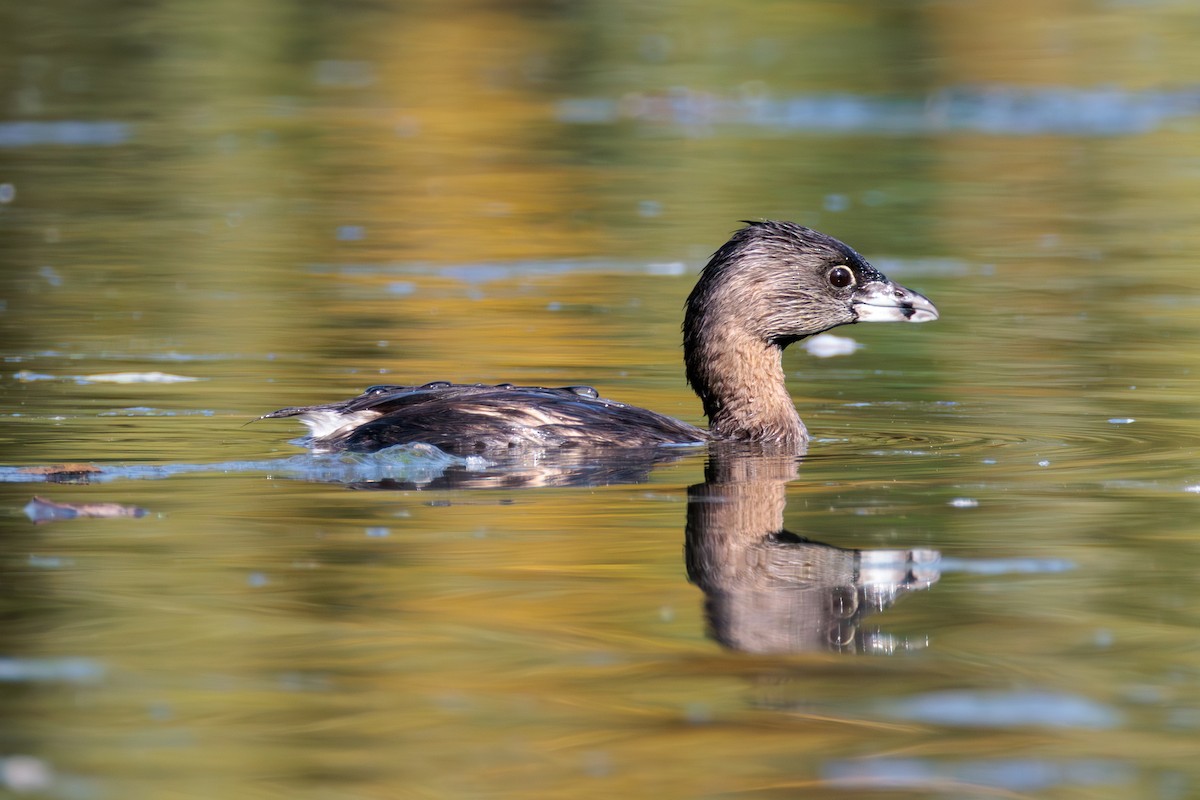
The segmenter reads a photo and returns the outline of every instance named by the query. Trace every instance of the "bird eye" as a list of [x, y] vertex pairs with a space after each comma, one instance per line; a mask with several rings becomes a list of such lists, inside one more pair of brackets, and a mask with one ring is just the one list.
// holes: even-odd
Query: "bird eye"
[[828, 278], [830, 284], [836, 288], [845, 288], [854, 284], [855, 281], [853, 273], [845, 266], [836, 266], [829, 271]]

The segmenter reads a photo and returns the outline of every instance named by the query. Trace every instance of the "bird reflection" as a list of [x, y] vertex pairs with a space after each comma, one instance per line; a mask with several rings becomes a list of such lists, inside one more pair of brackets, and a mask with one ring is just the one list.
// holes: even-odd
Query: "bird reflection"
[[814, 541], [783, 529], [787, 483], [797, 476], [797, 460], [794, 455], [729, 453], [718, 448], [711, 451], [704, 483], [689, 487], [685, 553], [689, 579], [704, 592], [711, 637], [729, 648], [754, 653], [782, 653], [824, 650], [889, 654], [915, 645], [862, 625], [863, 619], [892, 605], [901, 595], [929, 587], [939, 579], [939, 552], [927, 549], [866, 550], [844, 549]]
[[574, 487], [591, 487], [647, 483], [654, 469], [694, 456], [700, 451], [698, 447], [658, 448], [573, 448], [535, 454], [525, 451], [506, 458], [497, 456], [474, 463], [449, 462], [427, 455], [431, 451], [445, 457], [439, 451], [424, 445], [405, 446], [414, 457], [410, 462], [379, 460], [380, 454], [307, 457], [311, 463], [303, 477], [310, 480], [341, 482], [353, 489], [393, 490], [471, 490], [486, 489], [517, 490]]
[[[940, 577], [938, 552], [930, 549], [842, 549], [783, 529], [787, 484], [797, 477], [799, 454], [759, 443], [709, 442], [704, 482], [688, 488], [685, 552], [688, 578], [704, 592], [710, 635], [731, 649], [756, 653], [783, 653], [824, 650], [888, 654], [922, 644], [895, 638], [862, 623], [871, 614], [885, 610], [905, 594], [930, 587]], [[528, 452], [478, 463], [448, 457], [424, 445], [411, 445], [401, 454], [331, 454], [291, 462], [293, 470], [274, 468], [274, 474], [290, 474], [307, 480], [337, 482], [359, 490], [430, 490], [521, 489], [645, 483], [654, 469], [697, 455], [697, 448], [560, 449], [531, 458]]]

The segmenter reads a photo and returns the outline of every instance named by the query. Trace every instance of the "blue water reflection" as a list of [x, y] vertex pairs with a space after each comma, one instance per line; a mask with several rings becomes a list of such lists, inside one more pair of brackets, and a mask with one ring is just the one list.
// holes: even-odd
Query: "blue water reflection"
[[76, 684], [95, 683], [106, 677], [106, 669], [102, 664], [92, 659], [77, 657], [35, 658], [16, 658], [6, 657], [0, 659], [0, 682], [60, 682]]
[[654, 125], [674, 125], [693, 130], [722, 125], [738, 125], [784, 132], [897, 134], [929, 134], [966, 131], [1009, 136], [1040, 135], [1103, 136], [1149, 133], [1175, 120], [1200, 114], [1200, 87], [1189, 87], [1176, 90], [1132, 90], [1104, 88], [987, 86], [945, 88], [921, 97], [877, 97], [841, 92], [805, 94], [775, 97], [765, 92], [747, 91], [729, 96], [681, 87], [659, 94], [636, 93], [617, 98], [589, 97], [564, 99], [557, 105], [557, 118], [563, 123], [592, 125], [631, 121]]
[[933, 692], [898, 700], [883, 701], [878, 708], [885, 715], [893, 718], [947, 725], [974, 726], [1005, 728], [1024, 727], [1108, 729], [1120, 725], [1121, 715], [1113, 708], [1081, 696], [1058, 692], [1032, 691], [955, 691]]
[[116, 146], [128, 143], [132, 137], [132, 125], [117, 121], [96, 121], [66, 120], [62, 121], [0, 121], [0, 148], [17, 148], [49, 145], [72, 146]]
[[824, 779], [836, 787], [943, 788], [949, 783], [991, 787], [1019, 792], [1037, 791], [1057, 786], [1104, 786], [1128, 783], [1134, 779], [1135, 771], [1125, 763], [1096, 759], [1058, 760], [1032, 758], [1020, 759], [973, 760], [954, 762], [926, 759], [879, 758], [860, 760], [842, 760], [827, 762], [822, 769]]

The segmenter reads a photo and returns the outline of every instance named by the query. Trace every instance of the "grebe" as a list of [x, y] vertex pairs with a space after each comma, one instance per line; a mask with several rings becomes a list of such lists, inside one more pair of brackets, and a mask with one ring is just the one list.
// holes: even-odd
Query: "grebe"
[[701, 399], [710, 426], [707, 430], [657, 413], [606, 399], [589, 386], [554, 388], [433, 382], [418, 386], [381, 385], [368, 388], [360, 396], [336, 403], [287, 408], [264, 415], [262, 419], [295, 416], [311, 430], [310, 445], [315, 452], [373, 452], [396, 444], [427, 443], [455, 456], [527, 448], [586, 447], [644, 447], [723, 440], [755, 441], [802, 449], [809, 437], [786, 388], [781, 355], [788, 344], [838, 326], [860, 322], [924, 322], [938, 319], [936, 307], [925, 297], [889, 280], [849, 246], [832, 237], [788, 221], [749, 222], [711, 256], [686, 303], [682, 329], [687, 380]]

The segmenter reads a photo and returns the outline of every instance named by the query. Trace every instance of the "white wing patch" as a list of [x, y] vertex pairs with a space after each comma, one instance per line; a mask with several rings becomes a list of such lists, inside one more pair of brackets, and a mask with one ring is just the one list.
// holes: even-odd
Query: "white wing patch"
[[308, 428], [313, 439], [323, 439], [357, 427], [373, 420], [381, 416], [380, 412], [370, 410], [366, 410], [345, 414], [329, 410], [311, 410], [298, 415], [298, 419]]

